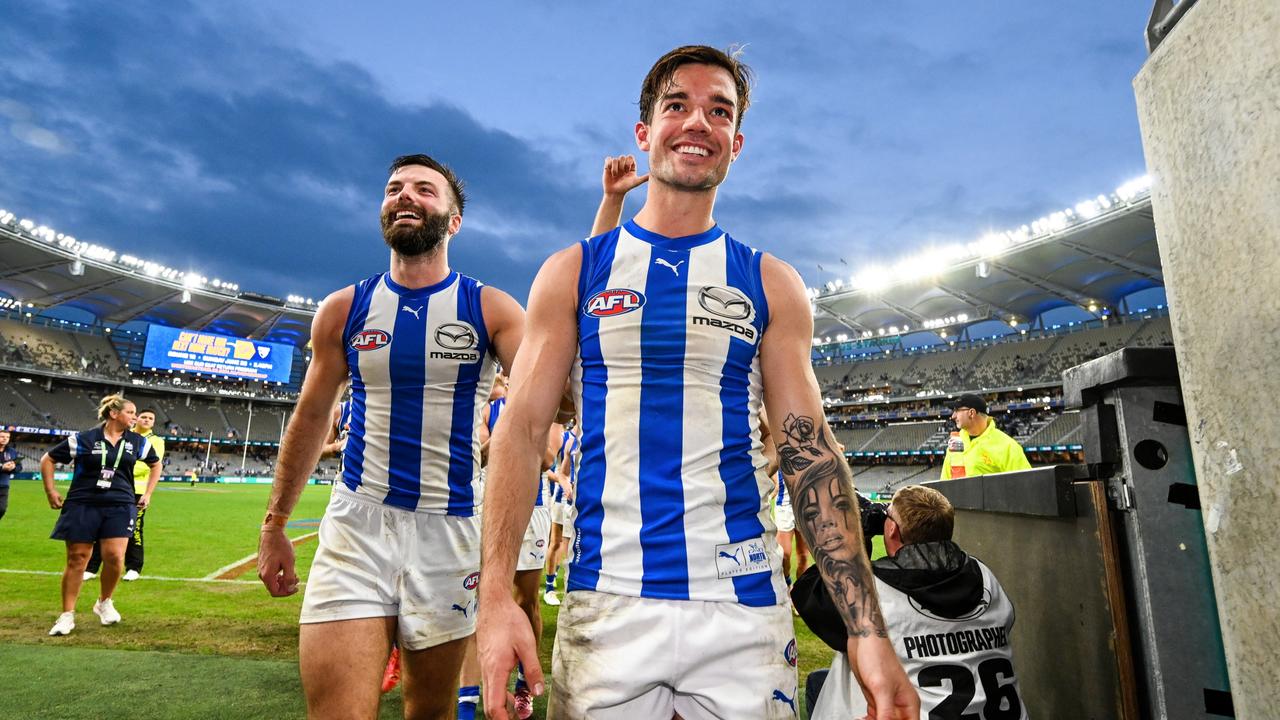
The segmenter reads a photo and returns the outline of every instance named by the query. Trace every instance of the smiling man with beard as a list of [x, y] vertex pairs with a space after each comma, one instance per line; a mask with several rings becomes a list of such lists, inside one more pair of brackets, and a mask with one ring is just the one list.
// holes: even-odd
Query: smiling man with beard
[[466, 195], [452, 170], [424, 154], [398, 157], [391, 166], [380, 212], [383, 237], [391, 252], [390, 269], [331, 294], [320, 306], [312, 326], [313, 357], [284, 440], [259, 544], [258, 575], [274, 597], [297, 592], [294, 549], [283, 529], [319, 456], [333, 408], [350, 378], [351, 412], [341, 474], [320, 527], [319, 544], [308, 579], [300, 621], [300, 669], [310, 718], [375, 718], [382, 676], [393, 641], [400, 647], [405, 718], [451, 718], [465, 638], [474, 633], [479, 561], [480, 443], [476, 434], [494, 377], [495, 359], [510, 368], [523, 332], [523, 309], [508, 295], [449, 269], [448, 244], [461, 227]]

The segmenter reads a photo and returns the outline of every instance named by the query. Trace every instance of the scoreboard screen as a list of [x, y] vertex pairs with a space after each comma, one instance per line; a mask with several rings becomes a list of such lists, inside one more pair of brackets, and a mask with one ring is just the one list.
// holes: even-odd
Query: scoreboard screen
[[149, 327], [142, 365], [154, 369], [183, 371], [261, 381], [287, 383], [290, 378], [294, 349], [292, 345], [243, 339], [212, 333], [174, 328], [154, 324]]

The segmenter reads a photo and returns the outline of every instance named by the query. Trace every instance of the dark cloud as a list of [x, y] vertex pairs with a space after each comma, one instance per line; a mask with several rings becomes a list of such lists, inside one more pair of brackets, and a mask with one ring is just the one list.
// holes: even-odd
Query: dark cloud
[[[408, 152], [430, 152], [465, 178], [473, 201], [450, 253], [455, 266], [521, 298], [546, 255], [586, 234], [598, 200], [599, 162], [604, 155], [633, 152], [634, 90], [652, 58], [680, 42], [746, 43], [745, 57], [759, 73], [755, 102], [745, 122], [746, 148], [722, 194], [716, 217], [735, 237], [788, 259], [816, 284], [816, 266], [839, 267], [838, 259], [886, 263], [927, 243], [974, 239], [987, 228], [1010, 228], [1107, 189], [1143, 168], [1129, 79], [1141, 63], [1140, 10], [1094, 1], [1068, 12], [1057, 6], [886, 5], [871, 13], [862, 3], [797, 13], [789, 6], [748, 4], [733, 14], [694, 11], [676, 32], [663, 21], [628, 18], [631, 43], [583, 29], [608, 20], [604, 6], [549, 10], [510, 5], [501, 24], [482, 24], [459, 7], [433, 8], [457, 31], [432, 39], [439, 28], [410, 9], [398, 27], [371, 38], [378, 21], [361, 11], [364, 26], [328, 38], [365, 48], [335, 61], [273, 19], [246, 7], [181, 1], [167, 4], [11, 3], [0, 26], [0, 44], [15, 49], [0, 67], [0, 205], [86, 239], [280, 295], [294, 292], [316, 296], [387, 265], [377, 225], [377, 205], [390, 158]], [[525, 24], [557, 36], [510, 46]], [[474, 93], [446, 82], [464, 76]], [[644, 195], [639, 190], [626, 206], [634, 212]], [[380, 41], [398, 52], [371, 52]], [[435, 42], [435, 54], [411, 44]]]
[[563, 183], [562, 164], [510, 134], [482, 126], [462, 109], [445, 104], [399, 105], [361, 69], [348, 64], [322, 65], [291, 49], [274, 45], [260, 27], [233, 26], [194, 7], [177, 3], [142, 11], [114, 5], [74, 9], [27, 8], [14, 13], [4, 33], [13, 40], [54, 24], [64, 31], [41, 47], [38, 77], [0, 69], [0, 95], [10, 98], [9, 133], [0, 148], [20, 163], [0, 179], [0, 196], [18, 210], [102, 244], [237, 281], [246, 288], [317, 295], [386, 266], [386, 253], [377, 228], [377, 208], [388, 162], [398, 154], [425, 151], [452, 165], [467, 182], [473, 202], [456, 243], [455, 266], [523, 296], [545, 251], [584, 235], [594, 208], [595, 194], [586, 183]]

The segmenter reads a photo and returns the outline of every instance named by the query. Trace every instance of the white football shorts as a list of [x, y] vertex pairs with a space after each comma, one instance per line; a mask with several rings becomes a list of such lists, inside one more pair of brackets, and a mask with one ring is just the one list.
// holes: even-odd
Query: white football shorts
[[778, 532], [791, 532], [795, 530], [795, 522], [793, 509], [790, 503], [788, 502], [781, 505], [774, 505], [774, 516]]
[[790, 606], [750, 607], [738, 603], [643, 598], [577, 590], [568, 593], [560, 610], [554, 647], [548, 717], [578, 719], [670, 718], [676, 712], [686, 720], [722, 718], [792, 719], [797, 717], [797, 651]]
[[524, 571], [544, 568], [547, 551], [547, 544], [550, 533], [550, 509], [545, 506], [534, 506], [530, 519], [520, 550], [520, 555], [517, 565], [517, 571]]
[[336, 486], [319, 529], [319, 545], [306, 584], [300, 620], [303, 624], [376, 617], [397, 617], [399, 645], [405, 650], [421, 650], [471, 635], [475, 632], [481, 524], [481, 516], [463, 517], [409, 511], [373, 502], [351, 492], [343, 485]]

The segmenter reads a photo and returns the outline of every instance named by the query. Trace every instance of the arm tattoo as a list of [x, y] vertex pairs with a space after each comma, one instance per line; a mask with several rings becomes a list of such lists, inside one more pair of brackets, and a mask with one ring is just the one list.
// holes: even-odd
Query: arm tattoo
[[834, 439], [825, 422], [816, 423], [812, 417], [788, 415], [776, 439], [781, 469], [790, 491], [798, 529], [808, 543], [829, 592], [844, 620], [850, 637], [887, 637], [869, 562], [864, 550], [859, 508], [852, 489], [851, 473], [840, 452], [836, 451]]

